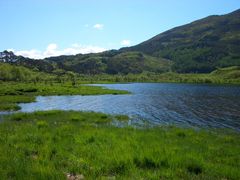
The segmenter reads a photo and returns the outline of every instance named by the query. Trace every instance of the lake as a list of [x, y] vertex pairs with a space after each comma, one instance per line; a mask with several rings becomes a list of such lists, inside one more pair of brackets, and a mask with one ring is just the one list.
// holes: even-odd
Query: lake
[[239, 131], [240, 129], [240, 87], [234, 86], [223, 86], [200, 84], [186, 84], [164, 83], [133, 83], [129, 84], [107, 84], [95, 85], [113, 89], [128, 90], [133, 94], [125, 95], [109, 95], [87, 96], [37, 96], [37, 102], [22, 104], [20, 104], [22, 112], [31, 112], [41, 110], [53, 110], [51, 109], [68, 110], [94, 111], [112, 114], [125, 114], [130, 116], [133, 123], [144, 123], [148, 122], [151, 125], [171, 125], [200, 127], [229, 128]]

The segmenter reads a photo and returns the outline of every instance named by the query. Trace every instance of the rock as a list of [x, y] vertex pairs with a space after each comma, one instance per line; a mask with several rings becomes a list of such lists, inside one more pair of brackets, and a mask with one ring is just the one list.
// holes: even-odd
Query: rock
[[84, 180], [85, 179], [83, 175], [81, 174], [77, 174], [75, 175], [73, 174], [68, 173], [66, 174], [67, 180]]

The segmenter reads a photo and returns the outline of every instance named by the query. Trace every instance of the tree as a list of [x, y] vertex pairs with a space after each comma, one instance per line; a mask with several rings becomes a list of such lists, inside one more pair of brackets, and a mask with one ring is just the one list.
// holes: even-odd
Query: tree
[[72, 83], [72, 86], [76, 86], [76, 74], [70, 71], [69, 71], [66, 73], [69, 79]]

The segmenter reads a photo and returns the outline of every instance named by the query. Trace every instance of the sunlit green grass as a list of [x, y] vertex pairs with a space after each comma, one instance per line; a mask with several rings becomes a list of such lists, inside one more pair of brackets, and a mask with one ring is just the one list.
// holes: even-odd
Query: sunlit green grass
[[234, 66], [232, 67], [224, 68], [220, 68], [210, 73], [185, 73], [187, 74], [171, 72], [162, 73], [158, 73], [144, 72], [140, 74], [133, 74], [123, 75], [119, 74], [115, 75], [109, 75], [105, 74], [97, 75], [83, 75], [78, 77], [78, 80], [85, 83], [104, 83], [115, 82], [119, 83], [124, 82], [162, 82], [183, 83], [198, 83], [219, 84], [240, 84], [240, 67], [238, 66]]
[[26, 103], [35, 101], [35, 97], [34, 96], [18, 95], [10, 95], [2, 96], [4, 95], [0, 96], [0, 110], [7, 111], [15, 110], [19, 110], [20, 108], [21, 107], [16, 104], [17, 103]]
[[[17, 110], [21, 108], [15, 103], [24, 102], [31, 102], [35, 100], [35, 96], [40, 95], [46, 96], [49, 95], [89, 95], [112, 94], [124, 94], [129, 93], [125, 91], [106, 89], [102, 87], [92, 86], [87, 86], [82, 84], [85, 83], [85, 84], [92, 83], [110, 83], [133, 82], [163, 82], [186, 83], [201, 83], [224, 84], [240, 84], [240, 69], [237, 65], [232, 67], [218, 69], [208, 74], [180, 74], [172, 72], [157, 74], [159, 73], [155, 73], [145, 72], [141, 74], [115, 75], [100, 74], [98, 75], [78, 75], [76, 78], [76, 86], [71, 81], [67, 81], [60, 83], [55, 83], [58, 81], [50, 78], [44, 82], [4, 82], [0, 82], [0, 111]], [[7, 98], [3, 97], [7, 95]], [[11, 100], [6, 99], [10, 98]]]
[[232, 132], [220, 130], [201, 130], [187, 129], [172, 127], [139, 128], [128, 127], [120, 128], [113, 126], [111, 122], [118, 119], [123, 120], [127, 125], [128, 118], [121, 116], [116, 116], [90, 112], [58, 111], [49, 111], [45, 112], [37, 112], [30, 114], [23, 113], [7, 116], [4, 121], [0, 124], [0, 177], [3, 179], [66, 179], [67, 175], [78, 176], [83, 176], [87, 179], [115, 178], [120, 179], [240, 179], [240, 174], [239, 170], [240, 164], [240, 134], [236, 132]]

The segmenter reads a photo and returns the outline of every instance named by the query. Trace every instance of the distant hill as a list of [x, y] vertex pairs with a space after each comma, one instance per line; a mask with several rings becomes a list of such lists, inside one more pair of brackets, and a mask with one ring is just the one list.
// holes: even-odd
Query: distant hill
[[103, 53], [82, 54], [67, 56], [50, 57], [43, 60], [35, 60], [15, 55], [11, 52], [5, 51], [0, 54], [0, 62], [8, 62], [6, 63], [21, 65], [33, 69], [46, 72], [54, 72], [59, 70], [66, 71], [71, 71], [83, 74], [99, 74], [103, 73], [112, 74], [130, 74], [128, 73], [138, 74], [144, 72], [154, 72], [159, 73], [171, 71], [182, 73], [207, 73], [222, 67], [236, 66], [240, 66], [240, 9], [229, 14], [217, 16], [219, 15], [210, 16], [183, 26], [177, 27], [162, 33], [138, 45], [118, 50], [113, 50], [102, 52]]
[[154, 57], [144, 54], [140, 52], [123, 52], [112, 50], [113, 51], [108, 51], [101, 53], [89, 54], [83, 55], [81, 54], [73, 56], [61, 56], [44, 59], [50, 62], [54, 62], [58, 68], [83, 74], [98, 74], [102, 73], [113, 74], [126, 74], [130, 73], [137, 74], [141, 73], [145, 71], [154, 72], [166, 72], [170, 70], [172, 62], [163, 58], [159, 57]]
[[162, 57], [170, 60], [174, 62], [173, 67], [172, 67], [174, 71], [187, 73], [192, 72], [209, 72], [219, 67], [225, 67], [235, 65], [240, 65], [240, 9], [229, 14], [218, 16], [217, 15], [208, 17], [183, 26], [177, 27], [160, 34], [144, 42], [135, 46], [127, 48], [123, 48], [120, 50], [125, 52], [132, 51], [138, 51], [156, 57]]
[[15, 55], [11, 52], [4, 51], [4, 56], [0, 57], [0, 62], [5, 62], [16, 65], [24, 66], [28, 68], [50, 73], [56, 71], [60, 69], [64, 71], [71, 71], [82, 74], [100, 74], [104, 73], [109, 74], [130, 74], [128, 73], [138, 74], [144, 72], [153, 72], [160, 73], [169, 71], [171, 68], [172, 62], [163, 58], [159, 57], [154, 57], [144, 54], [140, 52], [121, 52], [116, 50], [112, 50], [101, 53], [82, 54], [67, 56], [62, 56], [52, 57], [41, 60], [37, 60]]
[[31, 69], [37, 70], [45, 72], [51, 72], [55, 69], [54, 64], [46, 60], [37, 60], [15, 55], [13, 52], [9, 51], [2, 51], [4, 52], [0, 52], [0, 62], [12, 64], [17, 65], [21, 65]]
[[0, 62], [0, 82], [3, 81], [34, 81], [36, 82], [41, 80], [42, 81], [48, 79], [50, 81], [53, 76], [49, 74], [35, 70], [30, 69], [22, 66], [16, 65], [11, 64], [7, 63]]

